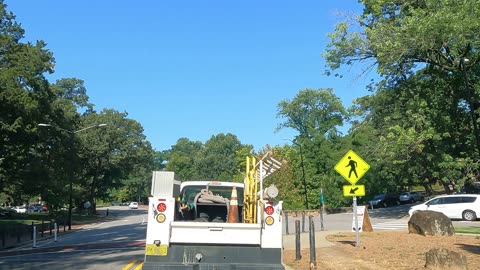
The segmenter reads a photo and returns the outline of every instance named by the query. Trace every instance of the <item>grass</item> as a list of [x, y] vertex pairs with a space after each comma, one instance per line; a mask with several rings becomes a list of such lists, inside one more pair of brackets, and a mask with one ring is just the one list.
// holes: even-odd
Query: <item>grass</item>
[[477, 227], [472, 226], [468, 227], [455, 227], [455, 232], [458, 233], [478, 234], [480, 234], [480, 227]]

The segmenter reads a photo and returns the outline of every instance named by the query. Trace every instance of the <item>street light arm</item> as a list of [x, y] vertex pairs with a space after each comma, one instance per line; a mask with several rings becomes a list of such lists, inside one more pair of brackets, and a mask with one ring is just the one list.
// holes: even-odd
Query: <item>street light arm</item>
[[93, 125], [80, 129], [81, 130], [72, 131], [62, 128], [58, 126], [44, 123], [39, 123], [38, 126], [45, 127], [52, 127], [66, 132], [70, 134], [75, 134], [92, 128], [97, 127], [103, 127], [108, 125], [104, 123], [100, 124]]
[[79, 130], [73, 132], [74, 134], [75, 132], [75, 134], [86, 130], [89, 129], [96, 127], [100, 127], [107, 126], [107, 124], [103, 123], [102, 124], [98, 124], [86, 127]]
[[38, 126], [45, 127], [52, 127], [62, 131], [64, 131], [68, 133], [72, 134], [75, 133], [71, 131], [60, 127], [59, 126], [51, 125], [52, 124], [39, 123]]

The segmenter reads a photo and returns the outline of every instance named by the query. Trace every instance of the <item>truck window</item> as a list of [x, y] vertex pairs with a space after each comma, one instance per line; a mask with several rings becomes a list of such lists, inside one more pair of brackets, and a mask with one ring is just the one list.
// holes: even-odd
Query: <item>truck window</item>
[[[188, 186], [184, 187], [184, 189], [182, 193], [185, 200], [190, 203], [194, 201], [196, 195], [201, 192], [202, 189], [207, 189], [207, 187], [202, 185], [203, 186]], [[227, 199], [231, 200], [231, 197], [232, 187], [224, 186], [209, 186], [208, 189], [213, 195], [220, 196]], [[243, 188], [241, 188], [237, 187], [237, 197], [239, 205], [243, 205]]]

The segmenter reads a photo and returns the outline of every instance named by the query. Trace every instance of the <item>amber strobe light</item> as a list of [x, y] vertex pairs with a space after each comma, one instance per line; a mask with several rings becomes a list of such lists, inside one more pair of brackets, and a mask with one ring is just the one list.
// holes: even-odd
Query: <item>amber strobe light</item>
[[163, 214], [158, 214], [156, 217], [156, 221], [160, 223], [162, 223], [166, 220], [166, 216]]
[[268, 225], [272, 225], [274, 222], [274, 218], [272, 216], [268, 216], [265, 220], [265, 223]]

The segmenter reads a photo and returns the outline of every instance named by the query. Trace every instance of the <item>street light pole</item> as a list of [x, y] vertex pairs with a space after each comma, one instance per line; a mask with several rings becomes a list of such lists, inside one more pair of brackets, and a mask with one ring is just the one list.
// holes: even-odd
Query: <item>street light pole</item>
[[75, 131], [71, 131], [54, 125], [42, 123], [39, 123], [38, 126], [45, 127], [52, 127], [65, 132], [69, 134], [70, 142], [72, 148], [70, 152], [71, 155], [70, 160], [71, 167], [69, 171], [70, 174], [69, 179], [69, 198], [68, 221], [68, 227], [71, 231], [72, 219], [73, 197], [73, 180], [74, 176], [73, 163], [73, 158], [75, 150], [74, 149], [75, 135], [80, 132], [96, 127], [103, 127], [108, 125], [106, 124], [98, 124], [89, 126]]
[[308, 202], [308, 196], [306, 183], [305, 174], [304, 163], [302, 146], [295, 141], [294, 140], [286, 139], [284, 140], [288, 140], [299, 147], [300, 153], [301, 162], [302, 174], [302, 184], [304, 188], [305, 197], [304, 200], [304, 204], [307, 211], [309, 209]]

